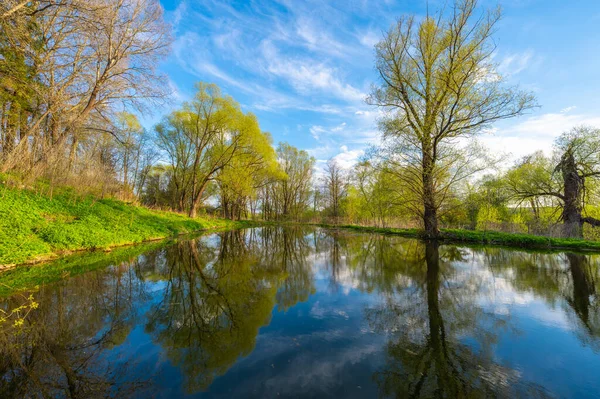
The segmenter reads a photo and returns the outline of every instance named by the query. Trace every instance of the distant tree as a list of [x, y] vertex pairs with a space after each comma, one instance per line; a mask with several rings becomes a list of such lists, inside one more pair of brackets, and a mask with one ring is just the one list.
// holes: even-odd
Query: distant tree
[[[259, 190], [270, 184], [275, 180], [282, 177], [282, 173], [277, 162], [275, 150], [271, 143], [271, 136], [258, 130], [254, 130], [251, 140], [247, 140], [247, 144], [238, 152], [234, 156], [218, 175], [219, 197], [224, 217], [239, 219], [249, 211], [255, 216], [256, 211], [256, 201]], [[259, 129], [257, 122], [255, 129]]]
[[340, 167], [336, 160], [332, 158], [327, 163], [325, 169], [325, 173], [322, 179], [324, 187], [324, 192], [326, 196], [326, 201], [329, 207], [329, 212], [332, 217], [337, 218], [341, 215], [341, 204], [347, 193], [348, 184], [346, 172]]
[[287, 143], [280, 143], [277, 149], [277, 158], [282, 173], [282, 177], [272, 182], [268, 188], [263, 194], [263, 213], [269, 218], [299, 219], [302, 214], [309, 209], [311, 198], [313, 178], [313, 170], [315, 163], [315, 159], [308, 154], [305, 150], [300, 150]]
[[505, 188], [504, 182], [500, 176], [488, 174], [484, 176], [472, 185], [468, 185], [466, 194], [459, 205], [466, 214], [466, 218], [470, 228], [475, 229], [481, 227], [481, 224], [486, 222], [485, 217], [485, 213], [507, 213], [507, 207], [510, 197], [510, 193]]
[[349, 191], [350, 195], [355, 195], [358, 197], [360, 216], [368, 222], [373, 222], [380, 226], [385, 227], [387, 219], [394, 215], [404, 214], [406, 209], [405, 204], [407, 193], [385, 166], [379, 165], [372, 159], [365, 159], [357, 164], [354, 168], [352, 177], [353, 183], [353, 189]]
[[499, 9], [476, 16], [477, 0], [457, 0], [448, 17], [443, 12], [418, 21], [412, 16], [400, 18], [376, 46], [376, 67], [381, 81], [368, 98], [369, 103], [381, 107], [386, 112], [380, 124], [385, 137], [394, 139], [399, 164], [406, 165], [404, 182], [410, 182], [421, 203], [420, 214], [428, 237], [438, 237], [438, 213], [444, 193], [440, 191], [440, 178], [448, 174], [445, 159], [452, 159], [460, 149], [459, 139], [472, 137], [486, 129], [492, 122], [520, 115], [536, 105], [532, 95], [504, 85], [502, 76], [497, 73], [493, 58], [495, 47], [491, 38], [501, 14]]

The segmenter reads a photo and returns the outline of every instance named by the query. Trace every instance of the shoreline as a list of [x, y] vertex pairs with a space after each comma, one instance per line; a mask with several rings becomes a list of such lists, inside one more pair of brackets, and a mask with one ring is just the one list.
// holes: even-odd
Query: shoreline
[[[217, 225], [189, 231], [183, 231], [168, 235], [153, 237], [139, 241], [133, 241], [110, 244], [105, 247], [83, 247], [66, 250], [59, 250], [45, 254], [35, 256], [23, 262], [4, 264], [0, 264], [0, 281], [2, 273], [21, 267], [40, 265], [60, 260], [81, 253], [110, 253], [117, 249], [150, 243], [175, 239], [187, 235], [199, 235], [209, 232], [216, 232], [242, 228], [256, 227], [270, 225], [283, 225], [312, 226], [333, 229], [340, 229], [397, 236], [423, 240], [428, 240], [423, 235], [422, 230], [406, 228], [389, 228], [348, 224], [305, 223], [299, 222], [242, 220], [237, 221], [222, 219], [214, 219]], [[528, 234], [454, 229], [441, 229], [441, 235], [437, 240], [444, 243], [488, 245], [510, 248], [564, 251], [573, 250], [600, 253], [600, 242], [571, 238], [566, 239], [532, 235]]]
[[120, 262], [129, 261], [145, 253], [177, 242], [182, 239], [194, 238], [209, 234], [249, 227], [254, 224], [241, 221], [229, 226], [212, 227], [191, 232], [183, 232], [179, 234], [140, 242], [114, 246], [109, 249], [83, 249], [63, 254], [47, 261], [32, 262], [16, 265], [9, 268], [0, 269], [0, 298], [10, 296], [19, 292], [30, 290], [36, 290], [38, 286], [56, 282], [66, 278], [89, 272]]
[[73, 255], [88, 253], [104, 253], [108, 254], [118, 249], [152, 243], [156, 242], [174, 240], [187, 235], [201, 235], [208, 232], [216, 232], [249, 227], [252, 225], [243, 221], [234, 221], [222, 219], [216, 219], [224, 222], [224, 226], [212, 226], [196, 230], [179, 232], [175, 234], [149, 238], [141, 241], [136, 241], [112, 244], [105, 247], [84, 247], [67, 250], [60, 250], [46, 254], [40, 255], [21, 263], [5, 264], [0, 264], [0, 284], [2, 273], [8, 271], [21, 267], [34, 266], [61, 260]]
[[[441, 234], [437, 241], [445, 243], [454, 243], [458, 244], [463, 243], [504, 247], [508, 248], [523, 249], [551, 250], [564, 251], [573, 250], [600, 253], [600, 242], [573, 238], [557, 238], [533, 235], [521, 233], [505, 233], [501, 232], [453, 229], [441, 229]], [[423, 235], [423, 231], [418, 229], [388, 228], [347, 224], [337, 225], [318, 223], [310, 224], [310, 225], [328, 228], [334, 228], [390, 235], [395, 235], [408, 238], [427, 240]]]

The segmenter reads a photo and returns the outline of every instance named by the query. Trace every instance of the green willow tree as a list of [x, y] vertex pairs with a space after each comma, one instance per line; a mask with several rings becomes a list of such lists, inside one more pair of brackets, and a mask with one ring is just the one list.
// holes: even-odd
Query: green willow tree
[[259, 131], [258, 122], [254, 127], [253, 138], [243, 150], [237, 153], [219, 174], [218, 180], [220, 205], [225, 218], [234, 218], [241, 219], [242, 215], [247, 217], [249, 210], [255, 217], [258, 192], [261, 188], [266, 186], [276, 179], [281, 178], [281, 173], [277, 162], [275, 150], [272, 145], [270, 135]]
[[495, 47], [492, 40], [492, 34], [501, 14], [499, 8], [477, 16], [477, 0], [457, 0], [448, 17], [443, 13], [417, 21], [414, 16], [406, 16], [399, 19], [376, 46], [376, 65], [380, 80], [379, 86], [375, 86], [367, 102], [380, 107], [386, 112], [380, 123], [385, 137], [393, 138], [405, 164], [412, 167], [407, 169], [419, 195], [422, 209], [420, 213], [427, 236], [436, 238], [439, 234], [438, 221], [441, 194], [438, 176], [446, 174], [443, 157], [460, 149], [460, 139], [469, 138], [483, 131], [496, 121], [521, 115], [536, 105], [533, 95], [505, 85], [503, 77], [497, 73], [493, 58]]
[[[246, 167], [262, 158], [261, 162], [275, 157], [269, 147], [269, 139], [260, 129], [256, 117], [250, 113], [243, 113], [239, 105], [233, 98], [223, 95], [215, 84], [197, 83], [197, 92], [193, 100], [184, 104], [182, 108], [175, 111], [156, 126], [158, 145], [163, 151], [168, 159], [175, 192], [173, 205], [183, 211], [187, 211], [190, 217], [195, 217], [207, 190], [211, 184], [217, 181], [220, 173], [237, 159], [240, 167]], [[239, 158], [246, 157], [245, 161]]]
[[407, 213], [406, 198], [410, 195], [387, 168], [381, 166], [374, 159], [366, 159], [355, 165], [352, 175], [352, 183], [348, 189], [347, 211], [351, 217], [362, 223], [367, 223], [382, 227], [386, 227], [391, 219], [404, 219]]
[[313, 170], [316, 160], [309, 155], [307, 151], [296, 148], [287, 143], [280, 143], [276, 151], [281, 177], [272, 181], [263, 191], [261, 195], [262, 211], [264, 219], [292, 219], [297, 220], [309, 209], [313, 180]]

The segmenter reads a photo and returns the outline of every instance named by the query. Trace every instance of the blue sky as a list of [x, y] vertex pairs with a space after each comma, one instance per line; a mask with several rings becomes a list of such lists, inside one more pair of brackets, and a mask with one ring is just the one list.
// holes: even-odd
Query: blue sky
[[[426, 13], [426, 0], [375, 1], [371, 0], [323, 1], [316, 0], [238, 1], [214, 0], [162, 0], [166, 18], [173, 26], [175, 38], [171, 54], [159, 68], [168, 75], [176, 103], [184, 101], [194, 94], [193, 84], [198, 81], [214, 82], [241, 103], [244, 109], [257, 115], [263, 130], [270, 132], [275, 142], [286, 141], [309, 152], [322, 162], [333, 156], [344, 166], [351, 166], [368, 145], [377, 143], [379, 137], [376, 124], [377, 110], [363, 101], [375, 79], [373, 46], [396, 18], [406, 13], [422, 16]], [[555, 136], [577, 124], [600, 125], [600, 0], [506, 0], [499, 2], [505, 12], [495, 37], [497, 45], [496, 61], [509, 82], [535, 93], [541, 108], [526, 116], [499, 124], [481, 140], [495, 151], [511, 152], [513, 158], [541, 149], [549, 151]], [[429, 0], [429, 12], [437, 11], [446, 0]], [[166, 109], [145, 120], [148, 126], [157, 121]], [[482, 8], [496, 6], [497, 1], [481, 0]]]

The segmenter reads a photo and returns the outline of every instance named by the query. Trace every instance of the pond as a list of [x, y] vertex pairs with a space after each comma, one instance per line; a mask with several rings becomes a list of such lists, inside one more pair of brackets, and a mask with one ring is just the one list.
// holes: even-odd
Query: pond
[[[38, 306], [25, 316], [23, 326], [5, 326], [0, 333], [0, 397], [224, 397], [520, 397], [600, 397], [600, 256], [586, 254], [529, 252], [492, 247], [469, 247], [428, 243], [398, 237], [300, 226], [288, 227], [270, 226], [212, 234], [154, 249], [137, 257], [39, 287], [32, 295]], [[27, 302], [28, 292], [0, 300], [0, 310], [9, 311]]]

